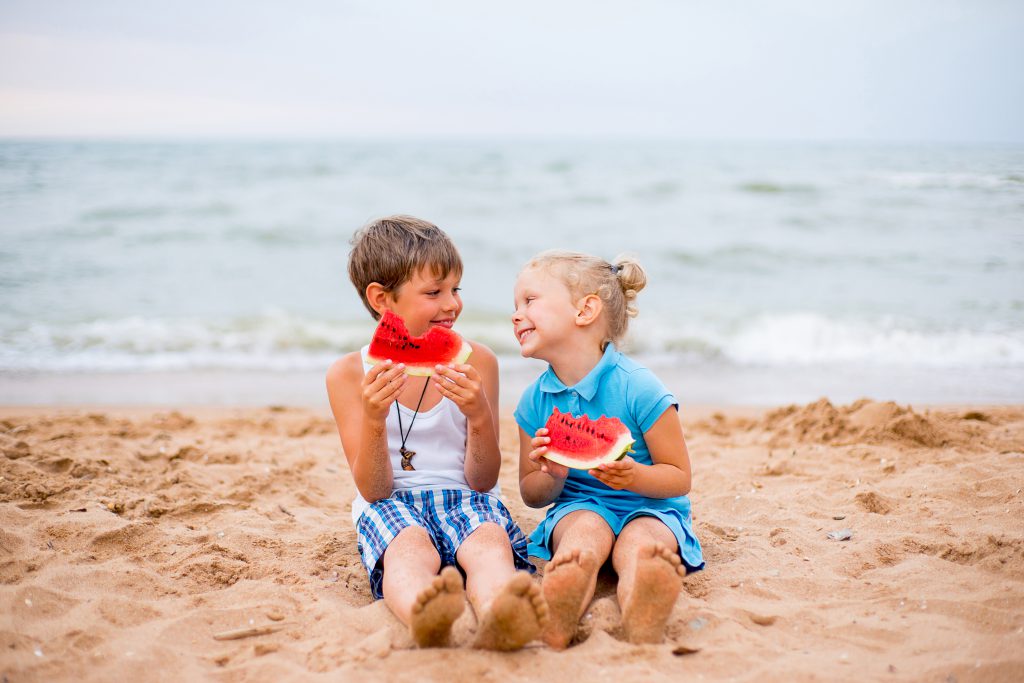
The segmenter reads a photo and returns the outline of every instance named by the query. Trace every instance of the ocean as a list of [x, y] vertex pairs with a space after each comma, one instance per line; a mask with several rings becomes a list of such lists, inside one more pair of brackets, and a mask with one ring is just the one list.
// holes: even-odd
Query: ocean
[[658, 372], [684, 402], [758, 405], [815, 400], [850, 401], [861, 396], [915, 403], [1024, 403], [1024, 146], [509, 140], [503, 141], [275, 142], [0, 141], [0, 404], [323, 403], [322, 375], [333, 359], [367, 342], [374, 326], [347, 279], [346, 261], [351, 233], [373, 217], [406, 212], [434, 221], [452, 236], [464, 258], [464, 312], [456, 329], [493, 347], [502, 362], [505, 404], [543, 367], [519, 358], [511, 324], [512, 286], [518, 269], [533, 253], [557, 246], [611, 256], [634, 253], [649, 272], [627, 349]]

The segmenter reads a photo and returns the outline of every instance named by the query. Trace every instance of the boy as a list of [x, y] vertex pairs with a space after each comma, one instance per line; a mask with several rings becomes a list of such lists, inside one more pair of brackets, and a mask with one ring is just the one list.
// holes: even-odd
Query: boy
[[[327, 372], [327, 391], [341, 440], [358, 492], [352, 508], [361, 558], [369, 573], [373, 596], [384, 601], [421, 647], [446, 645], [452, 625], [465, 608], [461, 569], [466, 577], [466, 591], [479, 623], [475, 647], [514, 651], [536, 637], [547, 620], [547, 606], [526, 570], [534, 570], [527, 558], [526, 539], [496, 494], [500, 455], [498, 444], [498, 373], [496, 357], [487, 347], [471, 341], [472, 352], [466, 364], [438, 366], [432, 378], [406, 376], [403, 366], [389, 361], [371, 367], [366, 361], [367, 347], [340, 358]], [[402, 317], [412, 336], [422, 336], [432, 325], [453, 326], [462, 310], [459, 286], [462, 273], [462, 260], [448, 236], [433, 224], [408, 216], [391, 216], [370, 223], [354, 235], [349, 260], [349, 276], [374, 320], [389, 310]]]

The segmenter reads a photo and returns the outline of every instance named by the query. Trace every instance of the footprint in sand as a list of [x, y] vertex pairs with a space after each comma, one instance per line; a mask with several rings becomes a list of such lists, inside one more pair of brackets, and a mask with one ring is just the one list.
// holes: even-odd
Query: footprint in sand
[[414, 641], [419, 647], [442, 647], [448, 644], [451, 629], [453, 624], [463, 611], [465, 606], [463, 585], [461, 575], [453, 566], [447, 566], [432, 580], [431, 584], [418, 595], [411, 611], [410, 631]]
[[517, 572], [509, 581], [493, 601], [481, 620], [474, 647], [482, 649], [505, 651], [517, 650], [540, 635], [543, 627], [548, 621], [548, 609], [539, 587], [526, 572]]
[[550, 613], [550, 620], [543, 633], [543, 641], [554, 649], [565, 649], [572, 641], [577, 631], [579, 620], [586, 605], [584, 603], [592, 594], [598, 570], [596, 558], [592, 552], [575, 549], [569, 553], [554, 556], [546, 568], [542, 588]]
[[663, 641], [665, 626], [679, 593], [685, 571], [677, 554], [659, 542], [652, 546], [641, 549], [633, 582], [622, 604], [622, 622], [626, 639], [632, 643], [659, 643]]

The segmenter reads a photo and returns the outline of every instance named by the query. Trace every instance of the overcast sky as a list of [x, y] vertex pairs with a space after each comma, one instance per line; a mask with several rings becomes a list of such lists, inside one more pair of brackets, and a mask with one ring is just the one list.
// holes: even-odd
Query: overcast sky
[[704, 139], [939, 141], [1024, 141], [1024, 3], [1017, 0], [708, 1], [636, 0], [627, 3], [596, 0], [494, 3], [477, 0], [394, 1], [294, 0], [270, 3], [229, 0], [142, 2], [135, 0], [0, 0], [0, 136], [203, 137], [306, 137], [599, 136]]

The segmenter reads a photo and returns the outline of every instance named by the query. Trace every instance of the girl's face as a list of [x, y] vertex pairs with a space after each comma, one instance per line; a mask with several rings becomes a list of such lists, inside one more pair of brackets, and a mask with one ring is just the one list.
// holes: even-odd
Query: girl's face
[[579, 329], [574, 322], [578, 313], [569, 289], [562, 280], [541, 268], [530, 268], [519, 274], [514, 291], [515, 312], [512, 317], [516, 337], [520, 344], [522, 356], [551, 361], [552, 356], [564, 348], [565, 344], [573, 339], [572, 335]]
[[445, 278], [438, 278], [430, 267], [423, 267], [416, 271], [410, 280], [401, 285], [393, 295], [389, 294], [385, 298], [385, 307], [402, 317], [411, 336], [421, 336], [433, 325], [451, 328], [461, 312], [463, 307], [460, 292], [460, 274], [452, 272]]

